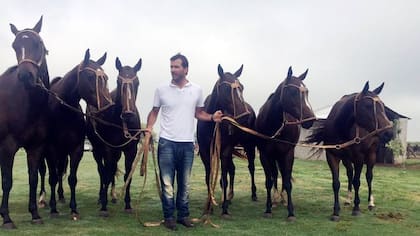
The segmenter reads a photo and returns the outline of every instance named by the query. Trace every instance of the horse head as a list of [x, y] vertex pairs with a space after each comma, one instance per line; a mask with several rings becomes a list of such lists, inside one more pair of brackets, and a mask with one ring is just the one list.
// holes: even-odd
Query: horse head
[[38, 84], [42, 84], [49, 89], [49, 80], [48, 71], [46, 65], [46, 56], [48, 53], [47, 49], [46, 49], [42, 39], [39, 34], [41, 30], [42, 24], [42, 15], [40, 19], [34, 28], [29, 28], [22, 30], [18, 30], [15, 25], [11, 24], [10, 25], [12, 33], [15, 35], [15, 39], [12, 44], [13, 49], [15, 50], [16, 56], [18, 63], [17, 69], [18, 73], [18, 78], [23, 81], [27, 85], [32, 87]]
[[214, 107], [223, 111], [224, 114], [231, 116], [235, 119], [241, 117], [250, 113], [245, 102], [242, 94], [244, 89], [243, 85], [239, 82], [238, 77], [242, 74], [243, 65], [233, 74], [229, 72], [225, 72], [220, 64], [218, 66], [218, 72], [219, 78], [214, 87], [210, 104], [213, 104]]
[[128, 121], [133, 118], [137, 116], [136, 99], [139, 85], [139, 81], [137, 73], [141, 68], [142, 64], [142, 59], [140, 59], [134, 67], [126, 66], [122, 66], [120, 61], [118, 57], [116, 59], [115, 66], [119, 73], [118, 74], [117, 84], [116, 99], [115, 98], [116, 105], [122, 106], [121, 117], [124, 121]]
[[[307, 129], [312, 126], [313, 122], [316, 118], [308, 100], [308, 90], [303, 82], [306, 77], [308, 70], [307, 70], [298, 77], [294, 76], [293, 75], [292, 67], [289, 67], [287, 76], [284, 81], [280, 84], [275, 93], [275, 95], [280, 97], [276, 99], [277, 107], [282, 107], [284, 112], [292, 116], [293, 118], [299, 120], [295, 123], [298, 123], [302, 125], [302, 127]], [[283, 119], [287, 120], [285, 114]]]
[[106, 53], [100, 58], [96, 61], [90, 60], [90, 53], [88, 48], [85, 53], [84, 60], [79, 64], [77, 74], [77, 88], [82, 98], [90, 105], [95, 107], [99, 111], [104, 110], [113, 104], [108, 88], [107, 83], [108, 77], [104, 71], [101, 67], [104, 63], [106, 59]]
[[391, 127], [392, 127], [392, 122], [388, 118], [386, 114], [384, 104], [378, 96], [383, 89], [384, 83], [372, 91], [369, 91], [369, 82], [366, 82], [361, 92], [355, 96], [354, 105], [354, 109], [355, 123], [360, 127], [368, 131], [368, 132], [383, 131], [383, 136], [392, 138], [393, 134]]

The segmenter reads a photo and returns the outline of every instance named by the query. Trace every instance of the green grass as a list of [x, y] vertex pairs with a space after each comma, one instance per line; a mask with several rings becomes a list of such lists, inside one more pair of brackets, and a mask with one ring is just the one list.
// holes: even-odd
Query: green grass
[[[213, 223], [218, 224], [220, 228], [200, 224], [191, 230], [179, 225], [177, 232], [171, 232], [163, 227], [145, 227], [138, 221], [159, 221], [162, 217], [161, 205], [157, 194], [151, 160], [149, 162], [149, 171], [145, 191], [140, 200], [139, 193], [144, 177], [140, 177], [137, 170], [133, 179], [132, 192], [133, 205], [138, 213], [130, 215], [124, 214], [122, 198], [117, 204], [109, 204], [111, 216], [107, 218], [98, 217], [98, 207], [97, 203], [99, 182], [95, 163], [90, 153], [86, 153], [80, 165], [78, 173], [77, 198], [81, 219], [77, 221], [70, 220], [68, 203], [57, 205], [61, 214], [58, 218], [49, 218], [49, 209], [40, 209], [40, 213], [44, 220], [44, 225], [32, 225], [30, 215], [27, 209], [29, 189], [25, 154], [21, 151], [16, 155], [14, 170], [14, 183], [10, 198], [10, 214], [19, 229], [12, 231], [0, 230], [0, 235], [170, 235], [174, 234], [185, 235], [268, 235], [272, 234], [281, 235], [370, 235], [420, 235], [420, 162], [413, 160], [403, 166], [396, 167], [384, 166], [376, 166], [374, 170], [373, 190], [375, 198], [376, 208], [372, 211], [367, 211], [367, 189], [364, 174], [360, 191], [362, 215], [358, 217], [351, 216], [351, 207], [346, 207], [342, 204], [341, 222], [330, 222], [329, 217], [332, 212], [333, 198], [330, 173], [325, 162], [319, 161], [295, 160], [294, 170], [293, 197], [297, 220], [291, 223], [286, 221], [287, 211], [283, 205], [273, 209], [273, 218], [269, 219], [263, 218], [266, 197], [264, 184], [265, 178], [259, 160], [256, 160], [256, 177], [259, 201], [252, 203], [250, 195], [250, 182], [246, 162], [239, 159], [235, 160], [237, 175], [235, 183], [235, 196], [229, 209], [233, 218], [229, 220], [221, 220], [220, 209], [216, 208], [211, 219]], [[201, 160], [197, 157], [194, 163], [192, 178], [190, 200], [191, 217], [196, 218], [201, 216], [203, 205], [207, 195], [204, 180], [204, 171]], [[346, 193], [345, 170], [341, 167], [341, 189], [342, 203]], [[65, 183], [66, 200], [69, 200], [69, 189]], [[220, 189], [217, 188], [216, 197], [220, 200]], [[122, 187], [122, 177], [117, 182], [118, 187]]]

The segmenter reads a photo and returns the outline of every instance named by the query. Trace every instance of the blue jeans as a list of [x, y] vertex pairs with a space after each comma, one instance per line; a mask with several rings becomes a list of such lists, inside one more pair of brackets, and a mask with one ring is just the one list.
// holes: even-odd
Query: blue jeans
[[162, 194], [162, 205], [164, 217], [166, 219], [173, 219], [174, 217], [175, 206], [174, 193], [174, 179], [176, 174], [177, 188], [176, 203], [177, 215], [177, 219], [180, 220], [189, 216], [189, 182], [194, 156], [194, 146], [192, 142], [174, 142], [160, 137], [158, 147], [158, 163], [160, 171], [160, 175]]

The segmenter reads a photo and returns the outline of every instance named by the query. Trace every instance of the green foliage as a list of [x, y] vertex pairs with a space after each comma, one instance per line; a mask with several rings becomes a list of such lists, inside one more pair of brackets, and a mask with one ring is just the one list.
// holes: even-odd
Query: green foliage
[[386, 144], [386, 148], [387, 147], [392, 150], [394, 157], [397, 157], [403, 154], [404, 148], [400, 140], [398, 139], [394, 139], [390, 141]]
[[[49, 218], [49, 209], [40, 209], [40, 213], [44, 220], [44, 225], [31, 225], [28, 210], [28, 181], [26, 159], [21, 151], [15, 158], [13, 187], [10, 198], [10, 214], [19, 229], [12, 231], [0, 230], [0, 235], [126, 235], [339, 235], [420, 235], [420, 189], [418, 185], [420, 177], [420, 163], [413, 163], [405, 168], [376, 166], [374, 170], [373, 189], [376, 207], [372, 212], [367, 209], [367, 190], [366, 181], [362, 178], [360, 191], [362, 216], [357, 217], [351, 216], [351, 207], [343, 205], [347, 183], [344, 168], [340, 170], [341, 188], [340, 194], [341, 208], [341, 222], [332, 222], [328, 219], [332, 212], [333, 196], [331, 185], [331, 175], [326, 162], [297, 160], [294, 167], [293, 198], [297, 220], [292, 223], [286, 221], [287, 211], [284, 206], [273, 207], [273, 219], [262, 218], [265, 207], [265, 179], [263, 170], [257, 157], [255, 174], [259, 200], [252, 203], [250, 193], [250, 180], [246, 161], [235, 159], [237, 175], [235, 179], [235, 196], [229, 209], [233, 217], [229, 220], [222, 220], [220, 216], [221, 211], [220, 207], [215, 207], [211, 220], [221, 228], [213, 228], [208, 225], [199, 224], [191, 230], [179, 225], [177, 232], [170, 232], [162, 227], [144, 227], [139, 221], [159, 221], [162, 217], [161, 205], [155, 185], [152, 160], [149, 159], [148, 176], [144, 193], [139, 197], [143, 179], [136, 170], [132, 184], [132, 199], [136, 214], [128, 215], [123, 211], [124, 204], [121, 194], [117, 204], [109, 204], [110, 217], [102, 218], [98, 216], [99, 205], [97, 205], [99, 181], [95, 163], [90, 152], [85, 153], [78, 171], [77, 201], [81, 219], [75, 222], [70, 219], [68, 204], [69, 190], [66, 180], [65, 185], [66, 204], [58, 204], [58, 209], [61, 213], [58, 218]], [[207, 194], [204, 182], [204, 169], [198, 156], [195, 160], [191, 180], [190, 202], [191, 218], [200, 217]], [[122, 177], [116, 181], [118, 191], [122, 185]], [[220, 201], [220, 190], [217, 186], [216, 191], [217, 200]], [[123, 169], [121, 160], [119, 169]]]

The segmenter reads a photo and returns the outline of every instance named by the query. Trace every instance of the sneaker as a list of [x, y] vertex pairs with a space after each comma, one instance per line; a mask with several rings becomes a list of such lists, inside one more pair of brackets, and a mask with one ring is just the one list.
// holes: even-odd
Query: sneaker
[[181, 224], [188, 228], [193, 227], [194, 227], [194, 225], [189, 218], [182, 218], [184, 219], [177, 220], [177, 223]]
[[176, 223], [174, 219], [165, 219], [163, 225], [167, 228], [171, 230], [176, 230]]

